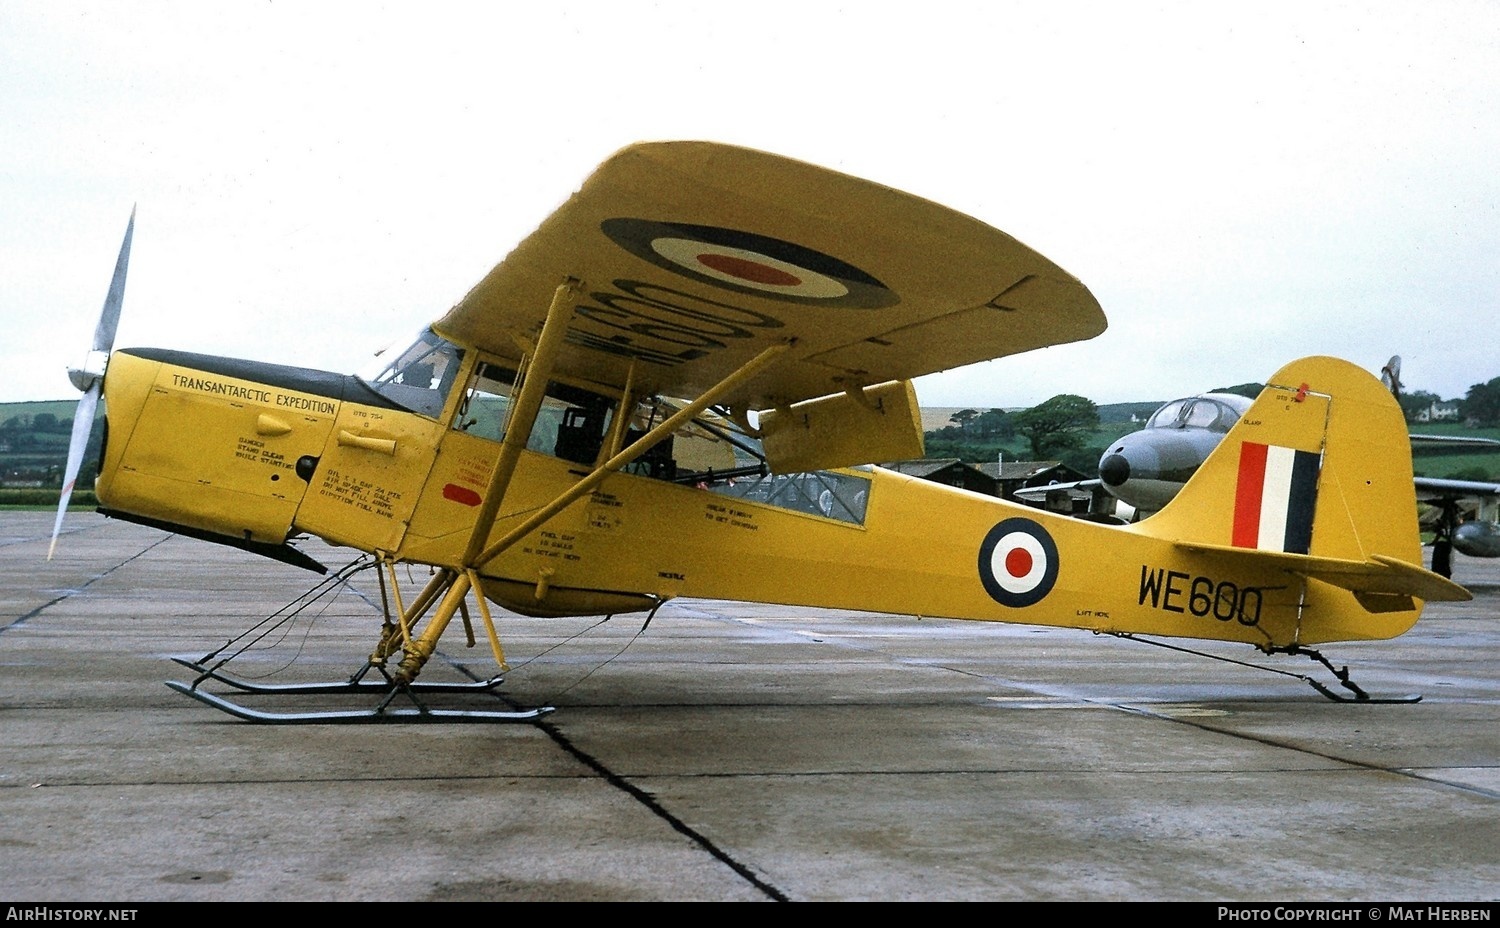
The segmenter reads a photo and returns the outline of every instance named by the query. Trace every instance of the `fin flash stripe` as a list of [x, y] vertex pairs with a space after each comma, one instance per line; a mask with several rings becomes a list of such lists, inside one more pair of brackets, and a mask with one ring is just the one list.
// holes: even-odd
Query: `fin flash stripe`
[[1309, 552], [1320, 462], [1318, 453], [1246, 441], [1241, 448], [1231, 543], [1237, 547], [1305, 554]]

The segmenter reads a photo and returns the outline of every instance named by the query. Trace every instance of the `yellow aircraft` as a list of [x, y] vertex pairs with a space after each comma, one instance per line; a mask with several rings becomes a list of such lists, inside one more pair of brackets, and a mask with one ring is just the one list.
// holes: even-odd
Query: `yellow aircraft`
[[[507, 666], [491, 604], [531, 617], [644, 613], [682, 596], [1083, 628], [1105, 633], [1225, 640], [1324, 660], [1309, 644], [1400, 636], [1416, 622], [1425, 601], [1468, 599], [1466, 590], [1422, 567], [1402, 412], [1377, 379], [1340, 359], [1313, 357], [1285, 365], [1176, 500], [1150, 521], [1125, 527], [1089, 523], [882, 470], [870, 462], [922, 456], [915, 376], [1100, 334], [1106, 321], [1089, 289], [1044, 257], [978, 220], [890, 188], [775, 155], [705, 142], [631, 145], [604, 162], [580, 189], [448, 312], [361, 377], [160, 349], [111, 350], [130, 231], [80, 389], [105, 399], [107, 434], [96, 487], [101, 512], [323, 570], [295, 545], [306, 534], [366, 552], [379, 569], [388, 612], [362, 669], [319, 691], [380, 692], [386, 699], [367, 713], [283, 713], [253, 711], [204, 688], [210, 680], [257, 692], [313, 692], [308, 686], [256, 687], [223, 673], [217, 654], [184, 663], [199, 677], [174, 689], [252, 721], [533, 718], [549, 708], [500, 712], [427, 710], [418, 677], [453, 618], [478, 614], [500, 670]], [[430, 565], [433, 578], [420, 590], [401, 589], [397, 564]], [[415, 709], [391, 708], [392, 694], [411, 696]]]

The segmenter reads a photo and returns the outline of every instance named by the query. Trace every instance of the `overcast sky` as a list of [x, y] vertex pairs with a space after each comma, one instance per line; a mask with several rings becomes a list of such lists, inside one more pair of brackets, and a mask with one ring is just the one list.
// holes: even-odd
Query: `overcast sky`
[[1066, 391], [1104, 403], [1160, 399], [1269, 377], [1282, 363], [1307, 354], [1335, 354], [1373, 369], [1400, 353], [1408, 386], [1455, 398], [1500, 372], [1500, 4], [1491, 0], [1331, 3], [940, 2], [546, 2], [526, 3], [79, 2], [0, 0], [0, 401], [75, 397], [64, 371], [86, 352], [131, 207], [140, 209], [118, 346], [157, 345], [342, 371], [361, 369], [374, 350], [438, 318], [615, 150], [639, 139], [711, 139], [787, 154], [921, 195], [1000, 227], [1078, 276], [1100, 300], [1111, 325], [1098, 338], [922, 379], [917, 394], [925, 406], [1026, 406]]

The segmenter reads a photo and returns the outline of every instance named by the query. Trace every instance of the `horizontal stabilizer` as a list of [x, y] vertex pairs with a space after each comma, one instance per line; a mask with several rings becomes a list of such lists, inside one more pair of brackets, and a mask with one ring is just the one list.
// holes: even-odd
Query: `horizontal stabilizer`
[[1316, 579], [1358, 594], [1403, 594], [1430, 602], [1455, 602], [1472, 600], [1472, 594], [1463, 587], [1436, 573], [1393, 557], [1375, 553], [1365, 560], [1354, 560], [1196, 543], [1181, 543], [1177, 546], [1184, 550], [1256, 558], [1275, 563], [1287, 572], [1308, 578]]

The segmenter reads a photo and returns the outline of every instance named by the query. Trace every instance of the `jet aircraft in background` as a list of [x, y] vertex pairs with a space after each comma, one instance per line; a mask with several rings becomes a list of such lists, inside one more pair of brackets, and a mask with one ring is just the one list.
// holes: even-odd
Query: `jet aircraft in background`
[[[1136, 522], [1162, 509], [1175, 497], [1253, 401], [1235, 394], [1214, 392], [1175, 399], [1159, 407], [1140, 430], [1126, 434], [1110, 445], [1100, 459], [1098, 479], [1019, 490], [1015, 497], [1030, 503], [1045, 503], [1071, 491], [1090, 490], [1096, 494], [1089, 513], [1093, 519]], [[1451, 551], [1482, 558], [1500, 558], [1500, 483], [1416, 477], [1414, 483], [1420, 508], [1419, 525], [1434, 534], [1432, 569], [1443, 576], [1451, 576]], [[1413, 448], [1441, 446], [1500, 450], [1500, 442], [1490, 439], [1434, 435], [1411, 435]], [[1400, 357], [1393, 357], [1381, 371], [1382, 380], [1395, 396], [1400, 395]]]
[[1177, 493], [1251, 404], [1250, 399], [1229, 393], [1206, 393], [1173, 400], [1161, 406], [1150, 416], [1142, 429], [1123, 436], [1108, 448], [1099, 463], [1099, 479], [1108, 492], [1131, 509], [1136, 519], [1162, 509]]

